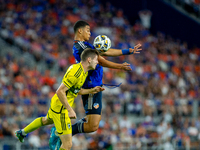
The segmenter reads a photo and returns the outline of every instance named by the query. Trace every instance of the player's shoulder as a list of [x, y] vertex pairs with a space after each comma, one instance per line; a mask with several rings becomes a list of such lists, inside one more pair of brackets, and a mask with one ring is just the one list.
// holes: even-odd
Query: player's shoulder
[[78, 50], [83, 50], [87, 48], [93, 48], [93, 45], [90, 43], [86, 41], [81, 41], [75, 40], [74, 43], [74, 48], [76, 48]]
[[87, 41], [83, 42], [86, 43], [84, 44], [88, 46], [87, 47], [94, 49], [94, 46], [90, 43]]
[[72, 64], [68, 69], [68, 71], [77, 71], [80, 66], [80, 63], [76, 63], [78, 64]]
[[75, 40], [74, 43], [74, 47], [78, 50], [83, 50], [87, 48], [87, 45], [82, 41]]
[[74, 64], [69, 67], [68, 72], [70, 71], [70, 74], [78, 78], [81, 74], [83, 71], [83, 67], [82, 69], [81, 63], [77, 63], [79, 64]]

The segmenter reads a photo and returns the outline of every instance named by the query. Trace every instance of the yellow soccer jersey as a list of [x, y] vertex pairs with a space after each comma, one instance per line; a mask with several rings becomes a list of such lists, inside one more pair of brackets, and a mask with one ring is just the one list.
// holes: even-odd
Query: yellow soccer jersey
[[[83, 67], [81, 63], [77, 63], [79, 64], [74, 64], [69, 67], [62, 80], [62, 83], [66, 85], [69, 89], [66, 93], [67, 99], [70, 106], [72, 106], [75, 98], [77, 97], [78, 93], [83, 85], [85, 81], [88, 74], [88, 72], [85, 73]], [[51, 109], [55, 112], [60, 113], [64, 108], [57, 95], [56, 93], [52, 98], [51, 101]]]

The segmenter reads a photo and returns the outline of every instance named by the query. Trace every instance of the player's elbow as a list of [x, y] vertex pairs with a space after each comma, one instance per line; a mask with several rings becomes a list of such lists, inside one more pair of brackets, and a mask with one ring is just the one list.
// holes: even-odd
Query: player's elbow
[[105, 62], [102, 61], [104, 60], [98, 60], [99, 64], [100, 65], [104, 67], [106, 67]]
[[64, 92], [60, 89], [57, 89], [56, 93], [59, 98], [63, 93]]
[[57, 95], [60, 95], [60, 89], [57, 89], [56, 92]]

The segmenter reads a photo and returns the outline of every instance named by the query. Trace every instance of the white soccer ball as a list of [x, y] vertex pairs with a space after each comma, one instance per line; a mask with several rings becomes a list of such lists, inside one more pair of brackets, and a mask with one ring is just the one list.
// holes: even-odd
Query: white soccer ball
[[94, 40], [93, 44], [96, 50], [98, 50], [100, 52], [106, 52], [109, 48], [110, 50], [111, 44], [111, 40], [105, 35], [98, 35]]

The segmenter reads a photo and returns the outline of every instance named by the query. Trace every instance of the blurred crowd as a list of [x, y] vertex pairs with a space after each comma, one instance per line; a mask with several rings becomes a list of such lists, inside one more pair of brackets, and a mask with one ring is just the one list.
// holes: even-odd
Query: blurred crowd
[[[152, 35], [149, 30], [150, 26], [146, 27], [138, 20], [133, 26], [129, 22], [121, 9], [117, 9], [108, 2], [104, 6], [97, 0], [35, 0], [30, 2], [23, 0], [19, 1], [15, 0], [0, 0], [0, 36], [8, 43], [19, 48], [21, 54], [28, 53], [32, 55], [35, 63], [35, 67], [30, 67], [24, 60], [10, 52], [0, 56], [0, 140], [10, 136], [14, 137], [14, 131], [25, 126], [38, 116], [45, 116], [48, 110], [51, 97], [52, 97], [61, 81], [64, 74], [68, 67], [75, 62], [72, 52], [73, 38], [73, 25], [76, 21], [81, 19], [86, 21], [90, 24], [92, 36], [90, 42], [93, 43], [93, 39], [100, 34], [105, 34], [112, 40], [112, 47], [122, 49], [132, 47], [139, 43], [143, 44], [141, 54], [116, 57], [108, 57], [105, 59], [120, 63], [127, 62], [131, 64], [132, 72], [126, 72], [119, 70], [104, 68], [104, 83], [122, 84], [119, 88], [111, 89], [106, 88], [103, 94], [103, 103], [102, 120], [99, 128], [95, 133], [89, 134], [80, 134], [73, 137], [73, 148], [77, 150], [80, 149], [86, 149], [90, 150], [97, 149], [112, 149], [116, 150], [124, 147], [135, 148], [140, 148], [144, 146], [158, 147], [173, 150], [172, 145], [172, 140], [176, 142], [176, 146], [180, 148], [190, 142], [200, 140], [200, 118], [193, 118], [193, 111], [194, 103], [198, 105], [196, 110], [198, 115], [198, 110], [200, 102], [200, 48], [196, 47], [188, 48], [187, 42], [182, 42], [162, 33], [158, 32], [157, 35]], [[30, 146], [43, 148], [48, 147], [48, 142], [51, 126], [47, 127], [43, 127], [29, 134], [27, 138]], [[84, 111], [80, 97], [75, 100], [74, 108], [79, 119], [84, 116]], [[41, 65], [42, 62], [46, 69], [38, 70], [36, 65]]]

